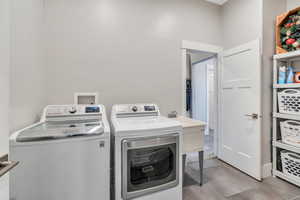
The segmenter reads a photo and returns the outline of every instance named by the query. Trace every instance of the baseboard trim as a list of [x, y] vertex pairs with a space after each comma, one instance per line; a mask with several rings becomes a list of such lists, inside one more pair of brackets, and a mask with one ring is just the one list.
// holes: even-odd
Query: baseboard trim
[[266, 163], [268, 164], [264, 164], [262, 168], [262, 178], [266, 178], [272, 176], [272, 163]]

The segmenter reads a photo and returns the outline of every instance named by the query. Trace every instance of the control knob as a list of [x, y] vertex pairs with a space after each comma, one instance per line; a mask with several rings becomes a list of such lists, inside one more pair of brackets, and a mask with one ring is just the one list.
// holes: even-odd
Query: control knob
[[75, 107], [71, 107], [69, 111], [69, 113], [74, 114], [77, 112], [76, 108]]
[[133, 112], [137, 112], [138, 110], [137, 106], [133, 106], [132, 109]]

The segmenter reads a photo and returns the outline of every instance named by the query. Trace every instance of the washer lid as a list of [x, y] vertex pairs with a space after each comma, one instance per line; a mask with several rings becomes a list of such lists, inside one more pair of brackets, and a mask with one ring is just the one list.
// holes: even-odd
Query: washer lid
[[36, 126], [25, 130], [20, 133], [17, 137], [17, 142], [28, 142], [35, 141], [50, 140], [61, 139], [71, 137], [99, 135], [103, 134], [104, 130], [103, 124], [102, 122], [98, 120], [93, 120], [95, 121], [79, 121], [73, 122], [75, 121], [55, 122], [45, 122], [40, 124]]

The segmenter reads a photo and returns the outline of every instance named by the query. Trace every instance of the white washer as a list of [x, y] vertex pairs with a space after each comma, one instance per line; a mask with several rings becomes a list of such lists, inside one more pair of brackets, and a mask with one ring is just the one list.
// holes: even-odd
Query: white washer
[[102, 199], [106, 200], [110, 199], [110, 128], [107, 119], [105, 109], [103, 105], [61, 105], [57, 106], [47, 106], [44, 110], [42, 118], [40, 122], [15, 133], [10, 138], [10, 155], [12, 160], [21, 162], [10, 174], [10, 199], [15, 200], [96, 200]]
[[122, 105], [114, 105], [112, 109], [112, 131], [114, 138], [114, 162], [115, 200], [122, 200], [134, 199], [139, 200], [164, 200], [168, 199], [177, 200], [182, 200], [182, 163], [181, 159], [182, 145], [182, 127], [180, 123], [174, 120], [161, 116], [157, 105], [153, 104], [124, 104]]

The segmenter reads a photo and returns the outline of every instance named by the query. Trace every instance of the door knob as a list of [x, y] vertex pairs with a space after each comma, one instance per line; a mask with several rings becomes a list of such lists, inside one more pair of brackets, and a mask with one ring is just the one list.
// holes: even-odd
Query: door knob
[[258, 114], [252, 113], [254, 114], [247, 114], [244, 116], [251, 117], [253, 119], [258, 119], [259, 115], [258, 117]]

